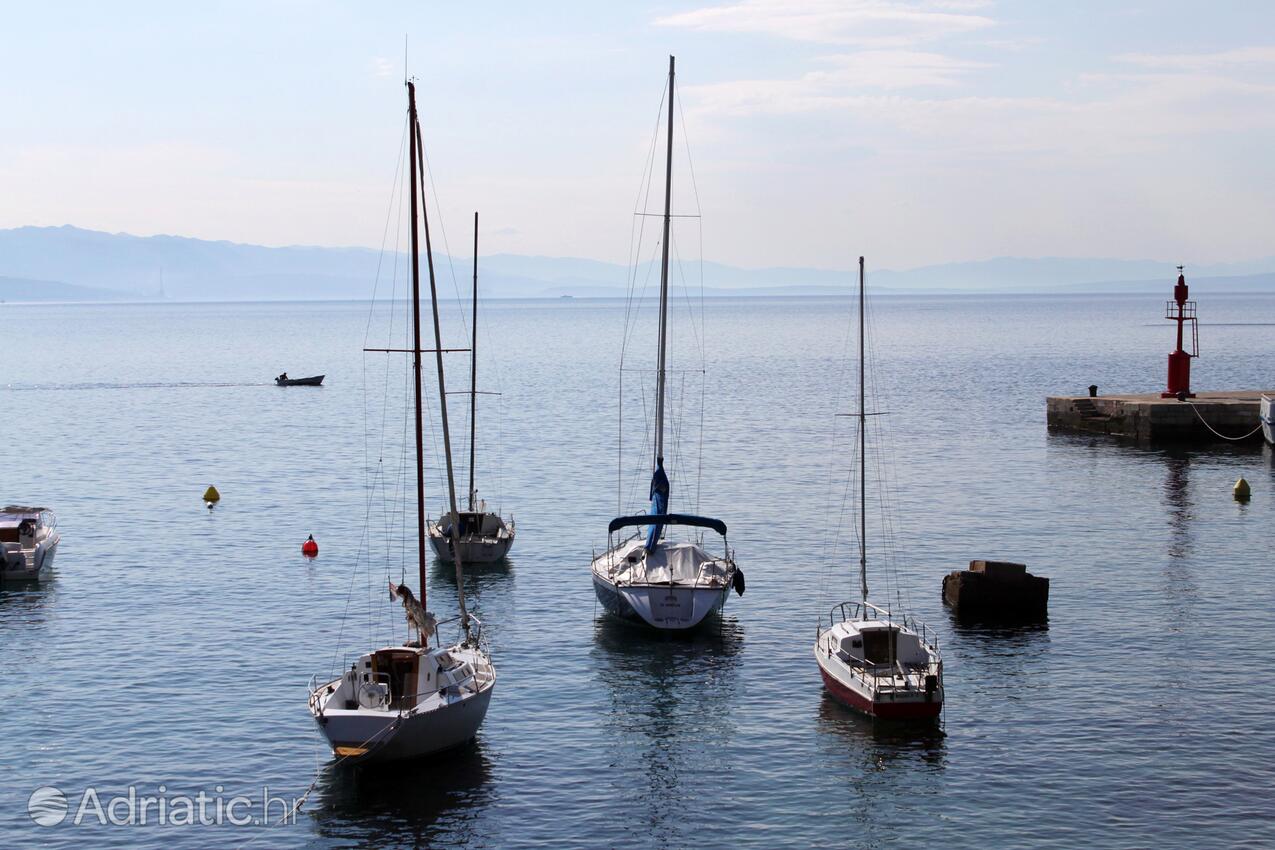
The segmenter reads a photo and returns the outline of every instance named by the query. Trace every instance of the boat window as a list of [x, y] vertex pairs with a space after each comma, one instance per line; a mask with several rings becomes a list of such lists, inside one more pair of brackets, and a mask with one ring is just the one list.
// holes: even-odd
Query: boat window
[[867, 662], [873, 664], [888, 664], [892, 659], [897, 657], [897, 649], [896, 645], [897, 633], [893, 628], [863, 632], [864, 657]]

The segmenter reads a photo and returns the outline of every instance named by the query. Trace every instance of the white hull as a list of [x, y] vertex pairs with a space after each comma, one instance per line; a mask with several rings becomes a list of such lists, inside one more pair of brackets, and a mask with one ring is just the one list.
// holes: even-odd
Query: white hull
[[[485, 717], [495, 683], [494, 669], [484, 652], [471, 647], [455, 646], [445, 650], [425, 651], [409, 647], [389, 648], [362, 658], [355, 668], [338, 679], [312, 689], [308, 707], [336, 757], [359, 763], [390, 761], [423, 757], [461, 746], [475, 737]], [[368, 672], [371, 657], [395, 652], [399, 658], [417, 656], [419, 660], [410, 678], [394, 688], [381, 686], [388, 683], [389, 676]], [[452, 666], [442, 668], [430, 663], [441, 656]]]
[[729, 595], [730, 587], [702, 588], [662, 585], [637, 585], [617, 586], [602, 576], [594, 575], [595, 592], [605, 608], [611, 613], [623, 619], [639, 622], [661, 630], [686, 630], [695, 628], [712, 615], [721, 611]]
[[642, 538], [635, 537], [626, 540], [594, 559], [591, 567], [595, 592], [599, 601], [607, 611], [618, 618], [664, 630], [683, 631], [694, 628], [723, 608], [736, 578], [737, 568], [730, 556], [714, 557], [695, 544], [660, 541], [653, 552], [646, 552]]
[[[459, 549], [464, 564], [475, 564], [492, 563], [500, 560], [506, 556], [513, 543], [513, 536], [501, 538], [478, 537], [460, 538]], [[453, 562], [451, 541], [431, 528], [430, 543], [437, 557], [447, 563]]]
[[448, 517], [428, 523], [428, 538], [437, 557], [447, 563], [453, 563], [453, 544], [458, 548], [463, 563], [485, 564], [499, 561], [507, 555], [514, 541], [515, 529], [512, 517], [507, 523], [498, 514], [486, 511], [484, 502], [478, 510], [460, 512], [460, 535], [454, 544], [451, 538], [451, 522]]
[[1269, 396], [1263, 395], [1261, 398], [1259, 411], [1264, 437], [1267, 444], [1275, 445], [1275, 401]]
[[344, 746], [358, 749], [366, 747], [367, 753], [351, 756], [361, 763], [419, 758], [452, 749], [475, 738], [485, 717], [493, 690], [494, 686], [474, 694], [455, 698], [450, 702], [427, 711], [400, 716], [383, 712], [330, 710], [319, 728], [338, 755]]
[[0, 581], [41, 581], [50, 577], [60, 536], [55, 529], [56, 521], [51, 512], [44, 508], [17, 506], [0, 507]]
[[60, 538], [56, 537], [49, 542], [42, 543], [35, 551], [24, 552], [19, 556], [12, 556], [0, 568], [0, 580], [13, 581], [44, 581], [50, 577], [58, 543]]

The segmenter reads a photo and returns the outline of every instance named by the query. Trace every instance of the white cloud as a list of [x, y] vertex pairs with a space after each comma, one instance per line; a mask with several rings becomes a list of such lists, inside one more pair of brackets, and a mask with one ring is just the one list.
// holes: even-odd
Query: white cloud
[[395, 75], [396, 70], [396, 66], [394, 62], [384, 57], [377, 56], [370, 60], [369, 65], [371, 72], [375, 77], [382, 78], [389, 78]]
[[1116, 56], [1116, 61], [1154, 70], [1207, 71], [1223, 71], [1247, 68], [1275, 67], [1275, 46], [1253, 46], [1208, 53], [1183, 53], [1161, 54], [1129, 53]]
[[906, 2], [902, 0], [745, 0], [739, 3], [704, 8], [656, 19], [657, 25], [715, 32], [767, 34], [800, 41], [879, 48], [904, 48], [954, 35], [978, 31], [995, 25], [991, 18], [970, 13], [988, 4], [972, 0]]
[[896, 90], [927, 87], [948, 88], [955, 86], [970, 72], [994, 67], [986, 63], [963, 60], [931, 52], [874, 50], [822, 57], [817, 61], [825, 67], [790, 80], [746, 80], [684, 87], [684, 92], [697, 111], [739, 116], [754, 113], [794, 113], [841, 108], [862, 100], [864, 90]]

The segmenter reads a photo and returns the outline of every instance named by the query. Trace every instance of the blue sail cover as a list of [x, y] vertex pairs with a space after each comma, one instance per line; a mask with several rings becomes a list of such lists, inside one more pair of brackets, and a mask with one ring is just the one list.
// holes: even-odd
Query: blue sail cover
[[[651, 506], [649, 513], [653, 515], [663, 515], [667, 513], [670, 490], [670, 483], [663, 467], [663, 459], [659, 458], [652, 476], [650, 492]], [[663, 531], [664, 525], [657, 523], [651, 525], [649, 530], [645, 549], [649, 552], [653, 551]]]

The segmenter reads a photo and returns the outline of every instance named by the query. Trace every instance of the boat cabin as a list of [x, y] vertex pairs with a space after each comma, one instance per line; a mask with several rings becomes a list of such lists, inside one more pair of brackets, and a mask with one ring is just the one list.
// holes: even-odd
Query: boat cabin
[[[505, 530], [506, 526], [502, 519], [496, 514], [483, 511], [458, 511], [459, 536], [463, 538], [472, 536], [495, 537]], [[451, 532], [450, 515], [446, 515], [438, 522], [438, 528], [442, 534], [450, 536]]]
[[325, 702], [326, 709], [393, 711], [407, 711], [435, 695], [443, 698], [472, 682], [475, 675], [471, 664], [456, 659], [444, 649], [431, 650], [408, 646], [383, 648], [361, 656], [339, 681], [331, 684]]
[[889, 665], [896, 661], [904, 666], [923, 666], [929, 664], [929, 655], [921, 641], [920, 636], [910, 630], [904, 630], [897, 624], [882, 620], [844, 621], [828, 630], [827, 639], [830, 649], [842, 660], [851, 664], [868, 666]]
[[41, 507], [7, 506], [0, 510], [0, 544], [18, 544], [21, 549], [34, 549], [38, 539], [45, 537], [56, 524], [53, 514], [47, 509]]

